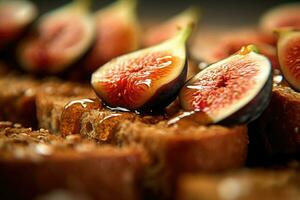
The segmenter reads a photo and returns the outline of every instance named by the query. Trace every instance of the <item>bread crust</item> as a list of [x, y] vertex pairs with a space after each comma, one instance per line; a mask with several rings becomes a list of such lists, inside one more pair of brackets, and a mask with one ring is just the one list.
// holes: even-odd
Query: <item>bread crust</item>
[[65, 105], [67, 105], [70, 101], [85, 98], [95, 98], [95, 95], [91, 88], [87, 85], [71, 82], [51, 81], [43, 84], [39, 89], [36, 96], [36, 100], [37, 114], [38, 124], [40, 128], [44, 128], [49, 130], [53, 133], [58, 134], [61, 120], [61, 115], [64, 109]]
[[115, 134], [115, 139], [116, 143], [122, 146], [133, 145], [141, 146], [146, 149], [152, 162], [147, 171], [145, 177], [145, 184], [151, 192], [163, 194], [165, 199], [174, 195], [174, 185], [179, 175], [189, 172], [197, 172], [202, 171], [211, 172], [222, 171], [237, 168], [244, 165], [247, 155], [247, 147], [248, 143], [247, 130], [246, 126], [238, 126], [229, 128], [218, 126], [204, 127], [206, 126], [191, 127], [187, 129], [183, 129], [174, 127], [168, 127], [164, 124], [153, 125], [149, 125], [139, 122], [126, 122], [121, 124]]
[[45, 130], [33, 131], [29, 128], [15, 127], [11, 124], [1, 122], [0, 131], [0, 171], [1, 199], [32, 199], [36, 197], [60, 190], [66, 191], [70, 193], [80, 194], [91, 199], [140, 199], [140, 190], [139, 185], [144, 166], [147, 161], [142, 150], [134, 147], [120, 148], [109, 146], [99, 146], [93, 142], [81, 138], [79, 135], [65, 138], [51, 134]]
[[[251, 157], [260, 157], [258, 162], [265, 162], [269, 160], [272, 161], [272, 160], [276, 161], [279, 157], [280, 161], [284, 157], [288, 158], [292, 156], [296, 155], [300, 153], [300, 94], [289, 87], [281, 85], [278, 85], [273, 87], [272, 99], [268, 108], [259, 119], [250, 125], [250, 139], [251, 149], [250, 153], [256, 155], [251, 155]], [[258, 150], [261, 153], [257, 153]]]
[[37, 125], [36, 112], [35, 101], [36, 93], [39, 87], [39, 81], [34, 80], [28, 77], [20, 77], [8, 75], [0, 78], [0, 88], [2, 88], [0, 91], [0, 120], [7, 120], [20, 123], [25, 126], [36, 127]]

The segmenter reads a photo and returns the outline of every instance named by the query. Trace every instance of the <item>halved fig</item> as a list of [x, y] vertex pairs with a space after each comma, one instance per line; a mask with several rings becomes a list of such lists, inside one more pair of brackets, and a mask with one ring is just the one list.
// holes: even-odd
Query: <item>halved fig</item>
[[186, 110], [196, 112], [199, 118], [203, 115], [207, 119], [211, 119], [205, 123], [237, 124], [242, 123], [247, 123], [258, 117], [267, 106], [270, 100], [272, 85], [271, 66], [270, 62], [266, 57], [255, 52], [255, 46], [251, 45], [242, 48], [238, 53], [211, 65], [200, 72], [196, 76], [189, 80], [181, 90], [179, 96], [182, 107]]
[[50, 73], [52, 74], [61, 72], [81, 58], [90, 47], [94, 39], [95, 33], [94, 19], [89, 12], [89, 8], [90, 0], [75, 0], [70, 4], [45, 14], [38, 20], [34, 28], [19, 45], [17, 52], [19, 61], [23, 68], [28, 71]]
[[272, 34], [275, 29], [287, 27], [300, 28], [300, 3], [292, 3], [288, 4], [283, 4], [271, 9], [264, 14], [261, 19], [260, 23], [260, 27], [263, 31], [267, 33]]
[[22, 34], [27, 27], [34, 21], [37, 16], [38, 12], [36, 6], [31, 2], [24, 0], [2, 0], [4, 1], [0, 1], [0, 49], [4, 48], [5, 47], [12, 42], [17, 40]]
[[93, 72], [100, 66], [114, 58], [123, 54], [128, 53], [135, 50], [139, 47], [140, 33], [140, 27], [137, 19], [136, 12], [136, 8], [137, 0], [119, 0], [108, 7], [101, 9], [95, 13], [96, 25], [96, 41], [94, 46], [92, 50], [88, 55], [83, 64], [89, 71]]
[[192, 26], [188, 26], [180, 30], [176, 36], [158, 45], [137, 51], [114, 59], [102, 66], [97, 71], [93, 73], [91, 83], [98, 96], [111, 107], [121, 107], [132, 110], [140, 110], [145, 111], [156, 110], [166, 106], [174, 100], [179, 90], [185, 82], [187, 72], [186, 57], [186, 51], [185, 44], [192, 30]]
[[179, 27], [183, 27], [187, 25], [188, 24], [197, 24], [199, 16], [199, 12], [198, 8], [194, 7], [191, 7], [187, 9], [168, 20], [159, 25], [152, 27], [151, 27], [147, 30], [146, 31], [143, 37], [143, 46], [147, 47], [150, 46], [160, 43], [172, 37], [177, 34], [178, 28]]
[[285, 78], [289, 83], [292, 87], [298, 91], [300, 91], [300, 31], [298, 30], [283, 30], [278, 32], [279, 34], [278, 45], [277, 43], [278, 57], [279, 61], [281, 70]]

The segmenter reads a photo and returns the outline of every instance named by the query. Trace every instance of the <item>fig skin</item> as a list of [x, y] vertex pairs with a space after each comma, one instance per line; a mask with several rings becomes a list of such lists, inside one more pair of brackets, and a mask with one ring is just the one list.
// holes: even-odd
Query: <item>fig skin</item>
[[[255, 46], [251, 45], [243, 48], [236, 54], [209, 66], [199, 73], [193, 78], [189, 80], [181, 90], [179, 95], [180, 103], [185, 110], [195, 112], [195, 115], [201, 123], [209, 124], [214, 123], [225, 124], [227, 125], [248, 123], [258, 117], [266, 108], [270, 102], [272, 87], [271, 65], [269, 60], [265, 57], [256, 53], [257, 50]], [[238, 65], [244, 64], [246, 68], [236, 66], [234, 63]], [[244, 81], [236, 82], [236, 80], [239, 81], [240, 77], [243, 77]], [[236, 95], [228, 95], [228, 91], [233, 93]], [[236, 98], [233, 102], [230, 103], [231, 98]], [[221, 105], [216, 105], [216, 102], [224, 103]], [[224, 73], [232, 73], [225, 77]], [[251, 69], [251, 62], [255, 63]], [[202, 99], [205, 94], [207, 98]], [[247, 86], [243, 85], [245, 83], [249, 84]], [[231, 87], [232, 91], [227, 90]], [[197, 102], [200, 97], [201, 101]], [[236, 75], [239, 79], [235, 79]], [[236, 87], [236, 91], [232, 89]], [[200, 120], [202, 116], [204, 120]], [[244, 75], [239, 74], [244, 72]]]
[[187, 60], [182, 71], [178, 77], [172, 81], [159, 88], [156, 92], [145, 104], [145, 105], [140, 108], [139, 109], [140, 112], [145, 113], [149, 112], [149, 111], [153, 113], [161, 111], [172, 102], [177, 98], [178, 92], [184, 84], [186, 80], [187, 76], [188, 67]]
[[276, 31], [279, 36], [277, 48], [278, 52], [278, 56], [280, 64], [281, 71], [287, 81], [295, 90], [300, 91], [300, 30], [281, 29], [283, 30]]
[[[80, 60], [90, 48], [95, 36], [95, 32], [94, 19], [89, 12], [90, 2], [89, 0], [74, 0], [74, 2], [44, 14], [38, 20], [30, 31], [17, 47], [17, 57], [20, 64], [24, 70], [39, 74], [58, 74], [64, 72], [66, 69]], [[76, 24], [72, 22], [76, 20]]]
[[146, 29], [144, 35], [142, 39], [142, 45], [143, 47], [147, 47], [155, 45], [160, 43], [170, 38], [175, 36], [178, 30], [178, 27], [183, 27], [187, 25], [188, 24], [192, 24], [197, 25], [199, 19], [200, 13], [199, 9], [196, 7], [190, 7], [178, 14], [169, 19], [161, 24], [152, 26]]
[[91, 83], [97, 95], [110, 107], [120, 107], [132, 110], [136, 110], [146, 112], [156, 111], [166, 106], [174, 100], [181, 87], [186, 79], [187, 69], [187, 64], [185, 43], [192, 30], [192, 25], [189, 25], [178, 32], [176, 36], [158, 45], [137, 51], [114, 59], [102, 66], [95, 72], [93, 73]]
[[84, 60], [82, 65], [86, 68], [88, 72], [93, 72], [100, 66], [104, 64], [114, 58], [121, 55], [137, 50], [140, 45], [140, 26], [137, 18], [136, 13], [137, 0], [118, 0], [118, 1], [110, 5], [103, 9], [101, 9], [94, 14], [95, 18], [96, 28], [96, 40], [94, 45], [91, 51]]
[[0, 2], [0, 50], [6, 49], [20, 38], [37, 17], [38, 13], [37, 7], [32, 2], [24, 0], [20, 1], [14, 0], [5, 0]]

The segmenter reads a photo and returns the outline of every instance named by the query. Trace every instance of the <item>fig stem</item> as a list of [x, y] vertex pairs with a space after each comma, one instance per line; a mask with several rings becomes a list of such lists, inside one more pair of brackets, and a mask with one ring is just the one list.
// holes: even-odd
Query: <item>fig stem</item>
[[120, 13], [126, 16], [132, 16], [133, 19], [135, 16], [135, 10], [137, 6], [138, 0], [117, 0], [105, 8], [101, 9], [98, 11], [99, 13], [104, 12], [111, 12]]
[[297, 30], [291, 27], [287, 27], [285, 28], [275, 29], [273, 32], [278, 36], [276, 37], [280, 37], [278, 38], [285, 36], [289, 34], [297, 31]]
[[251, 52], [253, 52], [258, 53], [259, 51], [258, 49], [255, 45], [251, 44], [250, 45], [244, 46], [239, 50], [238, 54], [243, 55], [245, 55]]
[[74, 0], [74, 7], [79, 10], [83, 11], [87, 11], [90, 10], [92, 2], [92, 0]]
[[175, 39], [180, 41], [181, 42], [185, 43], [191, 34], [193, 29], [194, 25], [193, 23], [188, 23], [186, 27], [178, 27], [179, 29], [179, 31], [176, 37], [175, 38]]
[[137, 7], [138, 1], [139, 0], [119, 0], [119, 1], [122, 5], [126, 5], [133, 10]]
[[200, 8], [196, 6], [192, 6], [188, 8], [182, 12], [179, 16], [179, 18], [188, 18], [190, 21], [190, 23], [197, 24], [200, 16]]

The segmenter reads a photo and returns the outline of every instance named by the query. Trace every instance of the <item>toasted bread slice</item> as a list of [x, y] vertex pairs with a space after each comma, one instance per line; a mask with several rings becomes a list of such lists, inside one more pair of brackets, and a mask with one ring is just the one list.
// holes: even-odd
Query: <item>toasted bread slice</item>
[[84, 99], [82, 100], [77, 100], [70, 102], [66, 105], [63, 113], [62, 113], [60, 130], [61, 134], [65, 136], [78, 133], [89, 138], [96, 140], [102, 143], [111, 143], [114, 136], [114, 130], [118, 125], [123, 123], [125, 120], [134, 121], [141, 121], [152, 124], [158, 122], [165, 117], [160, 115], [156, 116], [145, 116], [139, 115], [133, 112], [125, 112], [114, 110], [109, 109], [103, 106], [99, 100], [90, 100]]
[[62, 113], [65, 105], [70, 101], [79, 99], [84, 98], [95, 98], [95, 95], [91, 88], [87, 85], [77, 83], [69, 82], [63, 82], [59, 81], [53, 82], [45, 82], [39, 89], [36, 96], [36, 100], [37, 114], [38, 124], [40, 128], [44, 128], [49, 130], [53, 133], [58, 133], [60, 124], [61, 113]]
[[[94, 93], [91, 88], [86, 85], [70, 82], [64, 82], [56, 79], [38, 80], [26, 76], [8, 75], [0, 78], [0, 87], [3, 88], [0, 92], [0, 120], [6, 120], [22, 124], [22, 125], [30, 127], [36, 127], [38, 126], [47, 129], [52, 128], [51, 131], [55, 134], [57, 131], [59, 126], [58, 122], [60, 117], [54, 115], [63, 111], [54, 111], [61, 108], [57, 105], [62, 105], [62, 107], [69, 101], [77, 98], [90, 97], [95, 97]], [[48, 125], [52, 122], [52, 126]], [[53, 117], [51, 113], [54, 113]]]
[[31, 126], [35, 127], [37, 124], [36, 116], [35, 97], [40, 84], [40, 82], [27, 77], [15, 76], [6, 76], [0, 78], [0, 88], [2, 88], [0, 91], [0, 120], [7, 120], [20, 123], [26, 126]]
[[208, 172], [226, 170], [240, 167], [244, 164], [247, 154], [247, 147], [248, 143], [247, 130], [246, 126], [237, 126], [229, 128], [218, 126], [211, 126], [209, 127], [201, 126], [185, 128], [179, 127], [167, 127], [165, 123], [160, 123], [156, 125], [150, 125], [140, 122], [131, 122], [127, 121], [122, 123], [116, 131], [114, 140], [121, 146], [134, 145], [141, 146], [145, 148], [149, 154], [152, 160], [151, 164], [146, 172], [145, 183], [150, 190], [155, 193], [164, 194], [166, 198], [174, 195], [174, 184], [178, 176], [183, 173], [189, 172], [210, 171]]
[[263, 169], [247, 169], [225, 174], [213, 175], [201, 174], [203, 175], [187, 175], [182, 177], [178, 183], [177, 200], [224, 200], [229, 199], [250, 200], [259, 199], [280, 200], [284, 199], [287, 200], [298, 199], [300, 195], [300, 178], [299, 169], [285, 169], [277, 170], [271, 169], [267, 170]]
[[[289, 155], [296, 155], [300, 153], [300, 94], [289, 87], [285, 86], [278, 85], [273, 87], [272, 99], [270, 103], [269, 107], [266, 111], [255, 123], [251, 124], [250, 128], [251, 150], [251, 157], [261, 157], [261, 161], [267, 160], [265, 158], [270, 158], [274, 160], [273, 158], [286, 157]], [[261, 151], [257, 154], [257, 150]]]
[[78, 193], [90, 199], [104, 199], [109, 200], [122, 199], [139, 199], [140, 190], [139, 186], [139, 182], [146, 159], [142, 150], [134, 147], [120, 148], [109, 146], [103, 146], [99, 147], [96, 143], [83, 139], [78, 135], [73, 135], [66, 138], [51, 134], [47, 130], [32, 131], [32, 129], [19, 127], [7, 122], [0, 122], [0, 182], [1, 188], [0, 199], [32, 199], [45, 194], [57, 191], [66, 191], [72, 193]]

